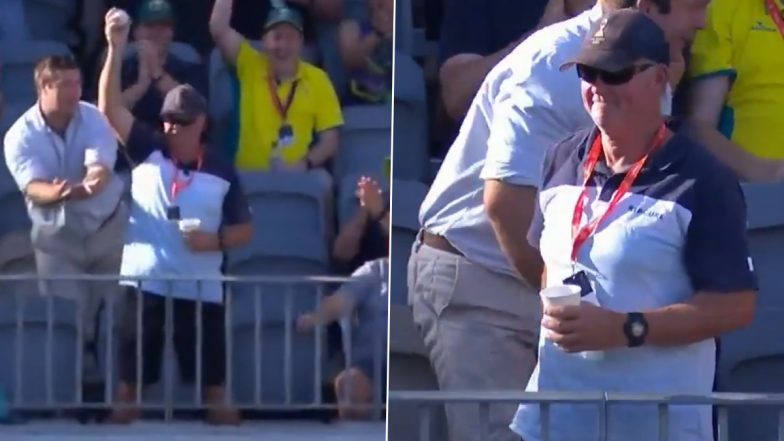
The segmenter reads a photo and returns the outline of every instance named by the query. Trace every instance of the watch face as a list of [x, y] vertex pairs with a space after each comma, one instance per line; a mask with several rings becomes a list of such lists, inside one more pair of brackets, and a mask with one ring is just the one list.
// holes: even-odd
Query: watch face
[[643, 335], [644, 331], [644, 326], [642, 323], [636, 322], [632, 323], [631, 330], [632, 335], [637, 338], [641, 337]]

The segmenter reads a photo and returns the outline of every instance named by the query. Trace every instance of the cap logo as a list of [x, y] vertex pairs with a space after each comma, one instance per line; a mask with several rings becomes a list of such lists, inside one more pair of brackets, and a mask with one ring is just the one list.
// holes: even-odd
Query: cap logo
[[603, 18], [599, 26], [599, 28], [593, 36], [591, 40], [593, 45], [597, 45], [602, 43], [606, 40], [605, 33], [605, 29], [608, 22], [607, 18]]

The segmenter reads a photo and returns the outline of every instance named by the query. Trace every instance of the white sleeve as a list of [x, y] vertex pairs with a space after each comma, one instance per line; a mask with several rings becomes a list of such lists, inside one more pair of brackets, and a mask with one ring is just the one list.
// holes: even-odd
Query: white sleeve
[[515, 80], [502, 86], [492, 105], [491, 132], [488, 140], [486, 161], [481, 174], [482, 179], [495, 179], [515, 185], [536, 187], [540, 182], [540, 174], [545, 151], [590, 122], [587, 112], [582, 107], [579, 82], [574, 72], [560, 72], [542, 60], [530, 60], [534, 65]]

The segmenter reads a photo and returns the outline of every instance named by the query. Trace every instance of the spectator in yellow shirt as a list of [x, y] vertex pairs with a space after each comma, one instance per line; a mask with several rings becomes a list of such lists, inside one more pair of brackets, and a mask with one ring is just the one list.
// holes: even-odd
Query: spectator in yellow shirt
[[344, 123], [336, 92], [326, 73], [317, 67], [301, 60], [303, 41], [302, 17], [296, 10], [284, 7], [271, 9], [264, 27], [263, 44], [264, 52], [257, 51], [246, 40], [230, 26], [233, 0], [216, 0], [210, 21], [210, 30], [224, 57], [236, 66], [240, 87], [239, 120], [239, 141], [235, 162], [239, 170], [256, 171], [278, 170], [303, 171], [321, 167], [336, 154], [339, 144], [339, 127]]
[[[783, 180], [782, 160], [784, 156], [784, 77], [781, 73], [784, 66], [784, 19], [778, 20], [782, 16], [780, 0], [713, 0], [708, 8], [706, 27], [698, 33], [692, 46], [689, 74], [691, 81], [689, 116], [709, 149], [744, 178], [750, 180]], [[725, 138], [716, 134], [710, 135], [717, 129]]]

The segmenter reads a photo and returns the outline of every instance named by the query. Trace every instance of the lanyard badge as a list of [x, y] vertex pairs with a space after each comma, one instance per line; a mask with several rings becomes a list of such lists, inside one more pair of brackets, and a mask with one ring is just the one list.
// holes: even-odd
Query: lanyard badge
[[178, 161], [174, 160], [174, 174], [170, 190], [170, 199], [171, 205], [167, 209], [166, 215], [168, 220], [173, 221], [177, 221], [181, 219], [181, 211], [179, 206], [174, 203], [180, 193], [188, 187], [193, 181], [195, 173], [202, 169], [203, 161], [203, 154], [200, 153], [197, 160], [197, 166], [195, 171], [185, 172], [185, 179], [180, 180], [180, 165]]
[[284, 104], [280, 99], [277, 90], [277, 86], [274, 78], [270, 75], [268, 82], [269, 92], [275, 108], [280, 116], [282, 123], [278, 133], [278, 138], [276, 142], [277, 148], [288, 147], [294, 143], [294, 133], [292, 125], [288, 121], [288, 113], [293, 103], [299, 84], [299, 80], [294, 81]]

